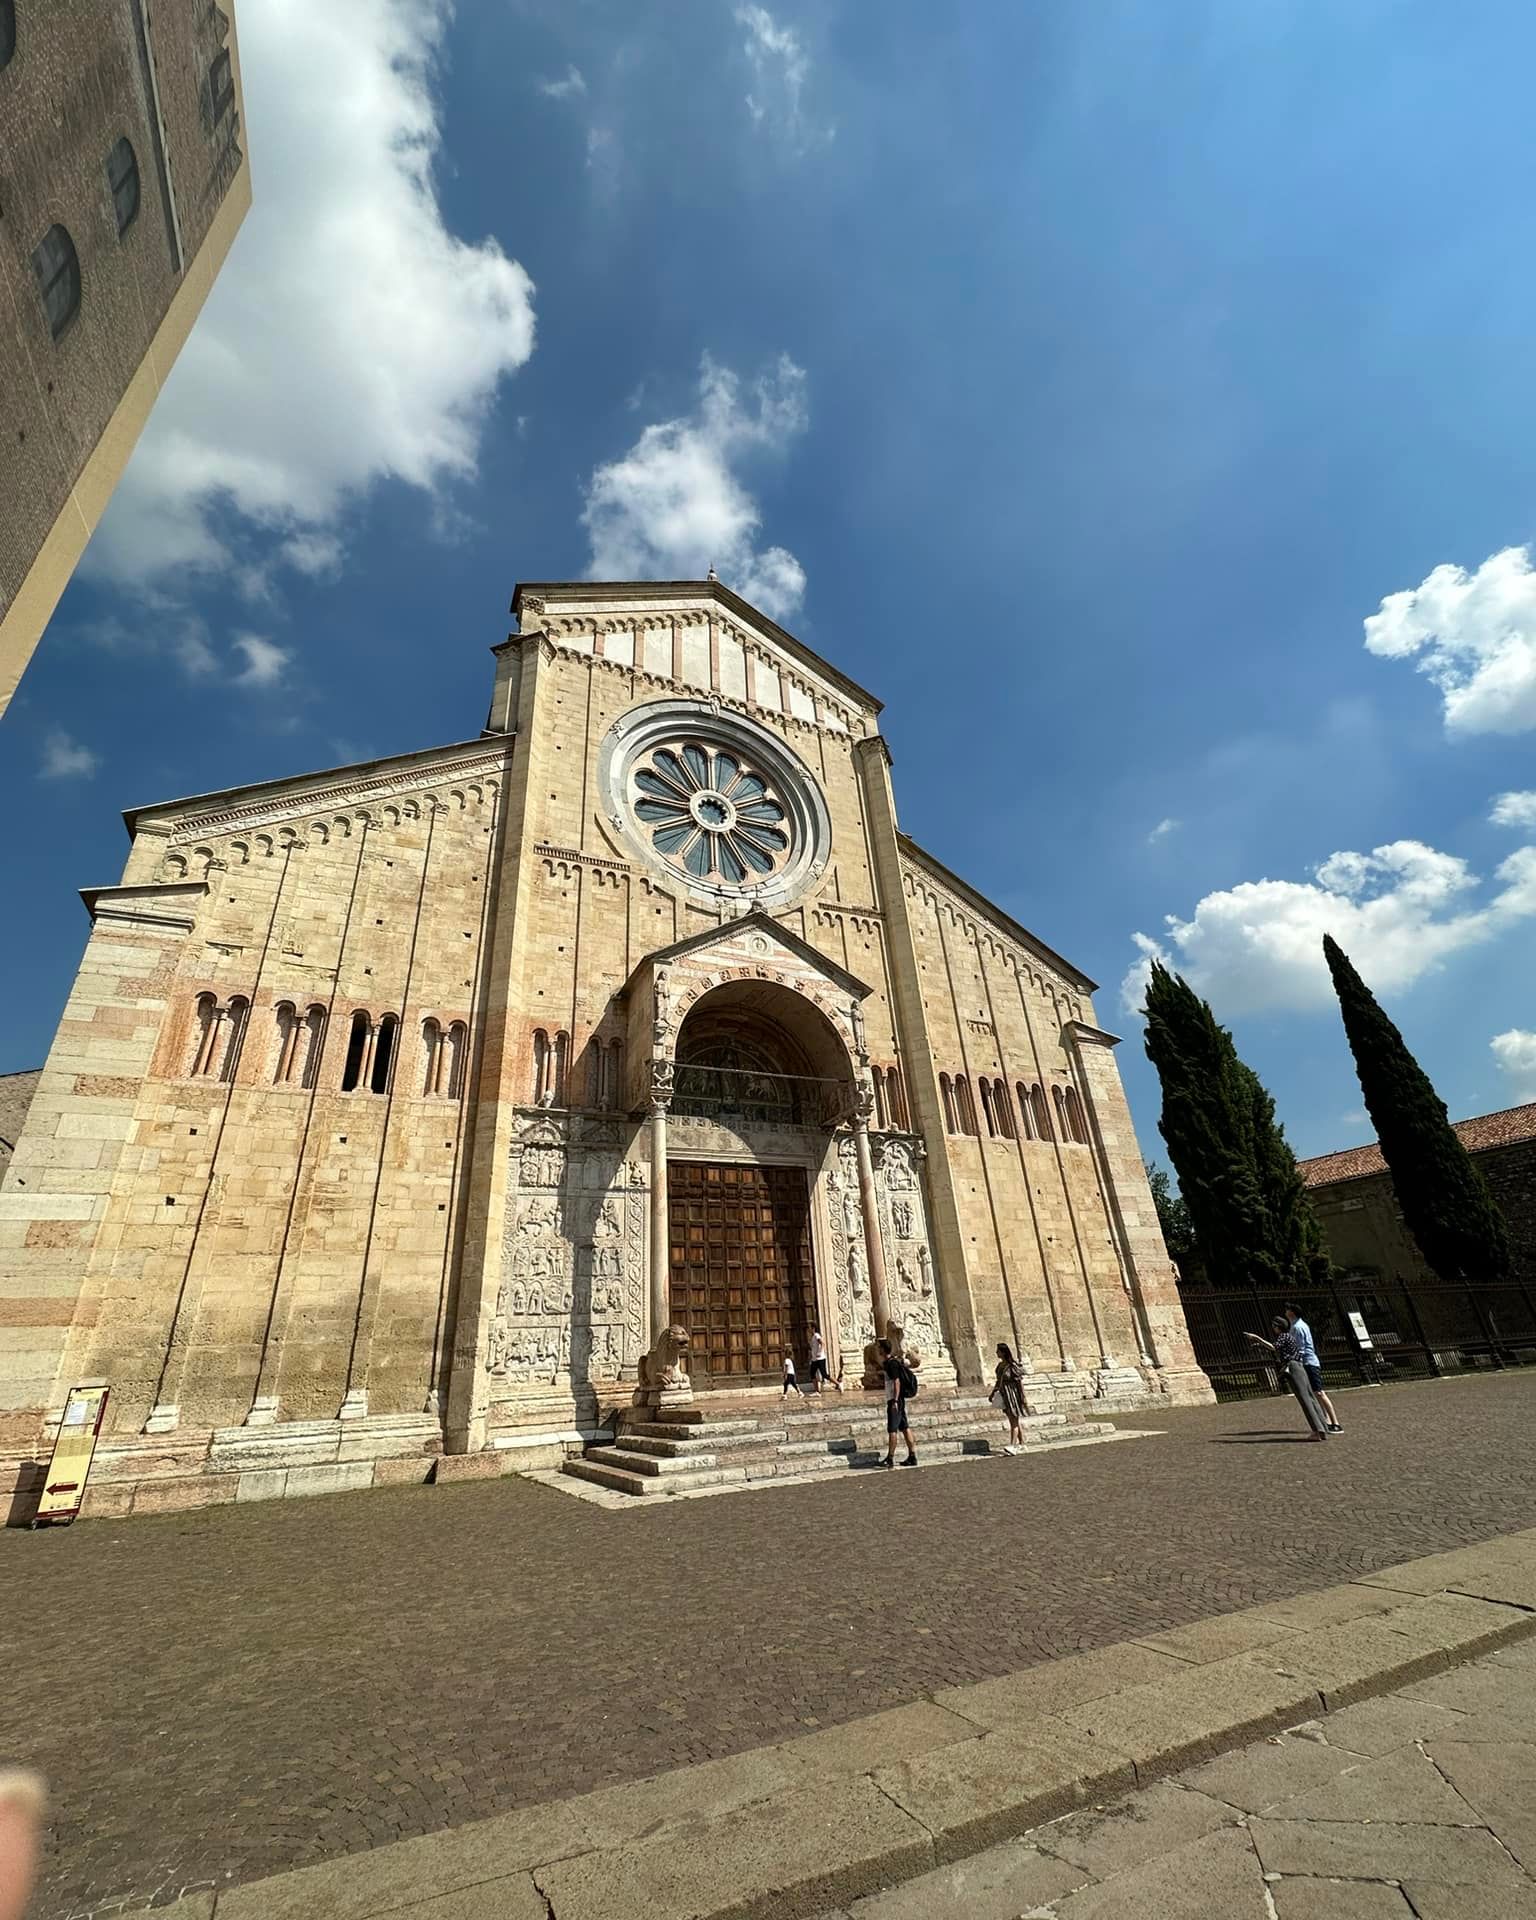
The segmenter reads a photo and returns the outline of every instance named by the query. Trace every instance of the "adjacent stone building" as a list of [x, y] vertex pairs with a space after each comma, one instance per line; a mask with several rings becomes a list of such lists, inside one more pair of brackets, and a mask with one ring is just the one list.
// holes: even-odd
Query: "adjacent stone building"
[[879, 701], [714, 579], [705, 582], [523, 585], [480, 736], [376, 762], [147, 807], [127, 816], [132, 845], [121, 883], [85, 891], [93, 932], [0, 1199], [0, 1449], [35, 1460], [72, 1383], [109, 1381], [112, 1413], [96, 1482], [98, 1511], [423, 1476], [433, 1456], [500, 1448], [522, 1463], [550, 1465], [635, 1394], [777, 1391], [783, 1352], [804, 1363], [814, 1329], [853, 1385], [878, 1327], [894, 1326], [935, 1383], [989, 1380], [997, 1340], [1026, 1356], [1040, 1404], [1122, 1407], [1210, 1398], [1192, 1354], [1117, 1068], [1083, 973], [949, 872], [898, 829]]
[[[1422, 1288], [1436, 1281], [1405, 1226], [1379, 1145], [1372, 1143], [1299, 1162], [1300, 1170], [1335, 1264], [1359, 1279], [1400, 1279]], [[1454, 1123], [1454, 1130], [1472, 1158], [1504, 1215], [1510, 1233], [1514, 1277], [1536, 1288], [1536, 1107], [1534, 1103]]]
[[251, 202], [235, 34], [230, 6], [195, 0], [0, 0], [0, 420], [0, 714], [5, 707], [100, 517]]

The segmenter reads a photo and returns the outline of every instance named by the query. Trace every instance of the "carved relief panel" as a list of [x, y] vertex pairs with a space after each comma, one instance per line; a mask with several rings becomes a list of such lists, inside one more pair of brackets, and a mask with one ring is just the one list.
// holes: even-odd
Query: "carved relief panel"
[[628, 1155], [632, 1130], [618, 1122], [557, 1118], [542, 1114], [525, 1119], [514, 1141], [498, 1295], [489, 1333], [486, 1366], [492, 1380], [530, 1387], [572, 1387], [633, 1377], [643, 1345], [646, 1169]]
[[903, 1326], [906, 1340], [926, 1357], [948, 1359], [920, 1171], [923, 1147], [919, 1136], [888, 1135], [876, 1136], [876, 1183], [887, 1262], [892, 1316]]

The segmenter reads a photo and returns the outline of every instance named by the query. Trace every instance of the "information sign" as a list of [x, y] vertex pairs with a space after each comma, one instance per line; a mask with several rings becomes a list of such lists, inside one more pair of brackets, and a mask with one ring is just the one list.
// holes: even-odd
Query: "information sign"
[[105, 1384], [71, 1389], [56, 1439], [33, 1525], [71, 1522], [79, 1513], [89, 1472], [111, 1390]]

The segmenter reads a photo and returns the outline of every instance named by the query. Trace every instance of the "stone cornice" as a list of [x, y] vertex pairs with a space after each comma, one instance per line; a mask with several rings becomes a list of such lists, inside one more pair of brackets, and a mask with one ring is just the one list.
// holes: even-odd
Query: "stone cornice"
[[[500, 774], [506, 764], [508, 745], [486, 746], [479, 742], [456, 749], [438, 750], [402, 761], [364, 763], [353, 778], [312, 785], [295, 782], [231, 792], [255, 792], [264, 796], [244, 804], [181, 814], [169, 822], [171, 839], [181, 843], [348, 809], [454, 781], [467, 781]], [[132, 831], [137, 831], [137, 815], [125, 815]], [[177, 808], [196, 804], [179, 801]], [[365, 769], [379, 766], [375, 774]]]
[[962, 919], [975, 921], [1002, 944], [1012, 943], [1022, 948], [1030, 963], [1053, 970], [1065, 988], [1089, 995], [1098, 990], [1096, 983], [937, 861], [905, 833], [897, 834], [904, 867], [921, 875], [921, 883]]
[[197, 903], [210, 891], [205, 880], [187, 882], [123, 885], [81, 889], [80, 895], [94, 924], [104, 920], [117, 924], [136, 925], [186, 933], [195, 925]]

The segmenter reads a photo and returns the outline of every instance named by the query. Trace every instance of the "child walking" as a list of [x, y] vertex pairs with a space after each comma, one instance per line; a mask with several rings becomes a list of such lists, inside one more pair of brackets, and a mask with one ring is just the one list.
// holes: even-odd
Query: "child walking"
[[797, 1381], [794, 1359], [791, 1353], [785, 1352], [782, 1359], [784, 1385], [782, 1398], [787, 1398], [792, 1390], [797, 1397], [804, 1398]]

